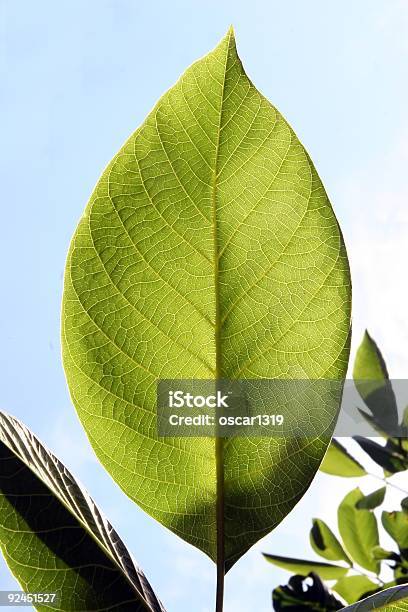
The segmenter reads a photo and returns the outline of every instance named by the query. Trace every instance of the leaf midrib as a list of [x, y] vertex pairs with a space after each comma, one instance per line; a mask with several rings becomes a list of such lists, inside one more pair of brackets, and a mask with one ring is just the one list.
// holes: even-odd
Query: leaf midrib
[[[219, 380], [222, 376], [222, 353], [221, 336], [222, 322], [220, 296], [219, 269], [218, 227], [217, 214], [217, 191], [218, 163], [222, 122], [226, 77], [232, 33], [230, 29], [226, 49], [221, 98], [214, 161], [214, 167], [212, 181], [212, 205], [214, 274], [215, 323], [214, 327], [215, 341], [215, 379]], [[215, 442], [216, 480], [216, 553], [217, 575], [217, 585], [223, 589], [223, 579], [225, 572], [225, 525], [224, 498], [225, 494], [224, 477], [224, 440], [217, 435]]]

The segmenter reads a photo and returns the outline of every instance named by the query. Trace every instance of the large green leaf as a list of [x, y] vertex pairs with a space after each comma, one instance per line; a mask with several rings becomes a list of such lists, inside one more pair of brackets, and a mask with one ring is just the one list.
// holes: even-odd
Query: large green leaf
[[383, 612], [408, 612], [408, 586], [395, 586], [380, 592], [350, 606], [343, 608], [344, 612], [367, 612], [373, 610], [380, 610]]
[[321, 471], [328, 474], [345, 477], [358, 477], [367, 475], [366, 471], [360, 463], [353, 457], [348, 452], [337, 439], [333, 439], [327, 450], [326, 454], [320, 468]]
[[140, 568], [136, 565], [116, 532], [101, 513], [87, 493], [83, 490], [64, 465], [42, 445], [36, 437], [17, 419], [0, 412], [0, 547], [8, 565], [26, 593], [56, 593], [55, 602], [36, 606], [38, 610], [66, 610], [75, 611], [112, 610], [150, 612], [164, 612]]
[[380, 350], [375, 342], [366, 330], [366, 332], [356, 354], [353, 371], [353, 376], [357, 388], [361, 396], [371, 411], [378, 426], [382, 427], [385, 431], [396, 432], [398, 427], [398, 410], [395, 395], [390, 382], [386, 365]]
[[346, 553], [337, 538], [325, 522], [320, 519], [313, 519], [313, 525], [310, 534], [310, 543], [315, 552], [327, 560], [334, 561], [341, 560], [351, 565], [351, 563]]
[[[224, 544], [227, 569], [250, 547], [276, 526], [296, 504], [310, 484], [325, 451], [330, 430], [308, 438], [194, 439], [159, 439], [156, 432], [156, 384], [158, 379], [344, 378], [347, 369], [350, 307], [350, 281], [347, 259], [339, 227], [319, 177], [302, 145], [278, 111], [259, 93], [243, 71], [231, 30], [214, 51], [191, 66], [156, 106], [107, 167], [97, 185], [74, 236], [67, 261], [63, 301], [62, 334], [64, 364], [73, 402], [98, 457], [123, 490], [147, 512], [214, 559], [222, 560]], [[318, 423], [322, 409], [335, 418], [336, 405], [320, 405], [303, 417]]]
[[264, 553], [264, 556], [267, 561], [276, 566], [299, 575], [306, 576], [311, 572], [315, 573], [322, 579], [327, 580], [338, 579], [343, 576], [348, 572], [349, 568], [327, 563], [285, 557]]
[[339, 506], [338, 511], [338, 522], [339, 530], [345, 546], [348, 552], [355, 561], [361, 566], [373, 572], [378, 573], [379, 569], [379, 562], [374, 559], [372, 552], [373, 548], [379, 545], [379, 538], [377, 522], [374, 513], [369, 510], [357, 508], [357, 503], [364, 499], [364, 496], [358, 487], [347, 494]]

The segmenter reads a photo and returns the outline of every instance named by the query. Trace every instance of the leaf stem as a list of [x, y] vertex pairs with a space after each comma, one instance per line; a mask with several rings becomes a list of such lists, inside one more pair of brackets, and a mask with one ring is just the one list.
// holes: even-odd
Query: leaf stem
[[217, 471], [217, 501], [216, 505], [217, 535], [217, 577], [216, 600], [216, 612], [223, 612], [225, 566], [225, 552], [224, 529], [224, 476], [223, 455], [224, 439], [217, 436], [216, 443]]
[[368, 475], [374, 478], [383, 482], [388, 486], [403, 493], [403, 494], [408, 495], [408, 491], [403, 489], [397, 485], [396, 485], [388, 480], [387, 478], [379, 476], [373, 473], [369, 472], [367, 472]]
[[373, 572], [369, 575], [365, 572], [361, 570], [357, 567], [353, 565], [352, 564], [351, 569], [360, 575], [370, 579], [372, 578], [376, 580], [379, 585], [381, 586], [385, 584], [382, 580], [379, 575]]

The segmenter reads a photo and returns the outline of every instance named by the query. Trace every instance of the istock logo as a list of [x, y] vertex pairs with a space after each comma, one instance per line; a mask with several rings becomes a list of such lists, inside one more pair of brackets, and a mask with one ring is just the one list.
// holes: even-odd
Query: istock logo
[[222, 396], [222, 392], [218, 390], [215, 395], [194, 395], [190, 393], [186, 393], [181, 390], [169, 391], [168, 398], [168, 404], [170, 408], [181, 408], [185, 407], [192, 408], [202, 408], [205, 406], [211, 408], [228, 408], [228, 404], [226, 403], [229, 394]]

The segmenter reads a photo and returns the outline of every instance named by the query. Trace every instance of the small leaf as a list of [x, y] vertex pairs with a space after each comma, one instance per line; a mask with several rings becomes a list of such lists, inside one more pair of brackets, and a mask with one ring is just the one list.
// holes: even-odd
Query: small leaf
[[386, 492], [386, 488], [385, 486], [365, 496], [359, 501], [357, 502], [356, 507], [359, 509], [363, 509], [372, 510], [376, 508], [382, 504], [384, 500]]
[[408, 516], [405, 512], [395, 511], [389, 512], [383, 511], [381, 518], [383, 526], [386, 531], [397, 544], [400, 550], [404, 551], [408, 549]]
[[[400, 437], [395, 438], [393, 437], [388, 437], [386, 441], [385, 447], [388, 451], [392, 453], [394, 457], [394, 464], [396, 469], [399, 465], [401, 469], [398, 471], [403, 471], [407, 470], [408, 466], [408, 449], [407, 445], [408, 439], [404, 439]], [[385, 470], [384, 470], [386, 477], [392, 475]]]
[[353, 438], [370, 457], [376, 463], [389, 473], [392, 474], [405, 470], [407, 466], [405, 457], [391, 448], [388, 441], [386, 446], [383, 446], [372, 440], [361, 436], [354, 436]]
[[89, 496], [81, 487], [63, 464], [41, 444], [39, 440], [17, 419], [0, 412], [0, 546], [7, 564], [25, 592], [56, 592], [55, 610], [112, 610], [150, 612], [164, 612], [164, 609], [156, 597], [140, 568], [135, 564], [120, 538]]
[[379, 589], [379, 585], [373, 582], [366, 576], [346, 576], [337, 581], [333, 588], [333, 590], [337, 592], [347, 603], [354, 603], [363, 597], [371, 594]]
[[[278, 110], [258, 91], [247, 76], [237, 52], [232, 29], [212, 52], [195, 62], [163, 96], [109, 164], [99, 180], [72, 239], [65, 272], [62, 320], [63, 361], [71, 396], [96, 455], [125, 493], [150, 515], [214, 560], [224, 560], [228, 570], [250, 547], [282, 521], [307, 490], [327, 448], [338, 412], [338, 399], [327, 402], [327, 394], [312, 412], [299, 406], [299, 423], [310, 420], [318, 433], [308, 436], [207, 438], [157, 436], [157, 382], [162, 379], [344, 379], [348, 366], [351, 292], [349, 268], [342, 234], [319, 176], [302, 144]], [[328, 426], [322, 429], [322, 413]]]
[[408, 568], [406, 567], [406, 563], [405, 559], [403, 562], [400, 558], [400, 563], [395, 564], [394, 573], [395, 583], [393, 584], [404, 584], [408, 582]]
[[401, 560], [400, 556], [396, 553], [392, 551], [385, 550], [383, 547], [379, 546], [375, 546], [372, 550], [372, 554], [375, 559], [380, 560], [392, 560], [398, 562], [402, 561]]
[[291, 572], [305, 576], [311, 572], [318, 574], [322, 579], [327, 580], [337, 579], [343, 576], [347, 573], [349, 568], [330, 564], [293, 558], [285, 557], [264, 553], [264, 556], [267, 561], [276, 566]]
[[343, 612], [367, 612], [371, 610], [381, 610], [384, 612], [408, 612], [408, 586], [395, 586], [377, 593], [352, 605], [345, 608]]
[[367, 473], [361, 464], [349, 454], [347, 450], [335, 439], [333, 439], [328, 449], [319, 470], [331, 475], [346, 477], [358, 477], [367, 475]]
[[374, 559], [372, 555], [372, 549], [379, 544], [379, 537], [377, 523], [374, 513], [368, 510], [356, 508], [357, 503], [362, 500], [364, 496], [358, 487], [346, 495], [338, 509], [338, 524], [340, 533], [347, 551], [356, 562], [362, 567], [377, 574], [380, 567], [379, 562]]
[[332, 561], [342, 560], [351, 565], [351, 563], [346, 553], [335, 535], [323, 520], [319, 519], [313, 519], [313, 525], [310, 534], [310, 543], [315, 552], [325, 559]]
[[300, 576], [293, 576], [288, 582], [288, 586], [281, 586], [275, 589], [272, 596], [274, 609], [277, 612], [329, 612], [342, 609], [343, 605], [327, 588], [316, 574], [310, 573], [308, 577]]
[[381, 386], [382, 382], [389, 379], [387, 368], [383, 357], [377, 345], [366, 329], [363, 339], [357, 351], [354, 364], [353, 373], [353, 378], [358, 381], [363, 380], [371, 381], [371, 389], [375, 389]]
[[377, 422], [387, 431], [394, 434], [398, 428], [398, 410], [395, 396], [389, 378], [385, 362], [377, 345], [366, 330], [361, 344], [356, 355], [353, 372], [353, 377], [357, 388], [362, 398], [370, 409]]

